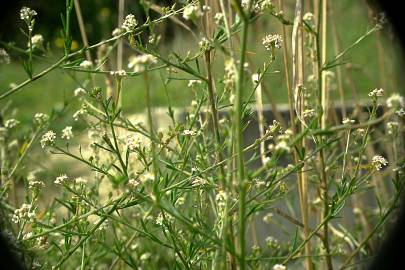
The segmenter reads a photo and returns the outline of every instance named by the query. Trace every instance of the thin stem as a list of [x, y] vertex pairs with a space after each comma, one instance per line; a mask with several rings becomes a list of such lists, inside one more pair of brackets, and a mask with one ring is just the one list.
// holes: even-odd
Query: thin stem
[[246, 270], [246, 190], [244, 165], [243, 145], [242, 108], [243, 104], [242, 100], [243, 96], [244, 78], [244, 71], [245, 55], [247, 47], [248, 27], [248, 20], [238, 1], [233, 0], [233, 4], [242, 20], [242, 36], [240, 54], [239, 70], [238, 73], [236, 87], [235, 102], [234, 109], [235, 115], [233, 124], [235, 128], [235, 148], [237, 155], [237, 170], [239, 193], [239, 218], [238, 222], [239, 228], [239, 247], [240, 249], [239, 266], [241, 270]]

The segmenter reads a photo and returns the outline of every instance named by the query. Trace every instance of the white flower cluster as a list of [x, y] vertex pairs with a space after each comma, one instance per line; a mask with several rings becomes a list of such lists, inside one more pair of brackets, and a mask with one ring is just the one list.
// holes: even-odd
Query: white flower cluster
[[28, 220], [33, 222], [35, 219], [35, 213], [32, 209], [32, 205], [31, 204], [27, 204], [23, 203], [21, 207], [15, 210], [13, 215], [12, 220], [14, 223], [18, 223], [22, 220]]
[[129, 68], [134, 70], [134, 72], [141, 72], [145, 71], [149, 64], [157, 63], [157, 61], [156, 57], [150, 54], [142, 54], [144, 55], [140, 55], [131, 57], [129, 62], [128, 67]]
[[374, 98], [375, 98], [383, 96], [384, 91], [381, 87], [380, 89], [375, 89], [370, 92], [369, 92], [368, 96]]
[[387, 129], [388, 134], [395, 135], [398, 131], [399, 127], [399, 123], [397, 122], [391, 122], [393, 121], [386, 123]]
[[187, 136], [193, 136], [197, 135], [197, 132], [193, 130], [185, 129], [182, 133], [182, 135]]
[[267, 213], [263, 218], [263, 222], [267, 224], [270, 224], [273, 219], [273, 214], [271, 213]]
[[310, 13], [312, 12], [308, 12], [303, 15], [305, 16], [302, 16], [302, 20], [303, 20], [307, 23], [312, 23], [314, 19], [314, 14]]
[[4, 125], [5, 127], [10, 129], [16, 127], [20, 122], [18, 120], [14, 119], [9, 119], [5, 121]]
[[23, 7], [22, 9], [21, 7], [20, 14], [20, 19], [23, 20], [31, 20], [31, 18], [37, 15], [37, 12], [28, 7]]
[[284, 265], [280, 264], [275, 264], [272, 269], [273, 270], [286, 270], [286, 267]]
[[[42, 45], [44, 41], [43, 36], [41, 34], [37, 34], [31, 37], [31, 43], [33, 48], [43, 47], [42, 46]], [[27, 45], [29, 48], [30, 44], [30, 43], [28, 43]]]
[[394, 93], [386, 100], [386, 103], [387, 107], [392, 108], [405, 107], [405, 104], [404, 97], [399, 95], [400, 94]]
[[141, 142], [139, 138], [129, 135], [126, 139], [126, 145], [127, 149], [131, 152], [133, 152], [140, 148], [141, 146]]
[[56, 138], [56, 133], [54, 131], [50, 130], [43, 135], [40, 141], [41, 147], [44, 148], [45, 146], [52, 145], [54, 142]]
[[278, 34], [271, 35], [273, 34], [269, 34], [263, 38], [262, 43], [266, 49], [267, 50], [269, 51], [274, 49], [275, 48], [280, 49], [282, 46], [282, 41], [283, 43], [282, 36]]
[[228, 196], [226, 192], [223, 190], [221, 190], [217, 193], [216, 198], [216, 202], [219, 208], [224, 208], [226, 203], [227, 196]]
[[225, 86], [225, 88], [232, 88], [236, 80], [237, 74], [235, 67], [233, 58], [231, 58], [227, 60], [226, 59], [224, 68], [225, 72], [223, 82]]
[[119, 70], [115, 71], [111, 71], [110, 74], [111, 76], [122, 77], [127, 75], [126, 71], [124, 70]]
[[342, 124], [347, 125], [354, 124], [355, 122], [356, 121], [348, 118], [344, 118], [342, 121]]
[[402, 107], [401, 109], [397, 110], [395, 113], [400, 117], [404, 117], [405, 115], [405, 111]]
[[288, 143], [288, 142], [292, 136], [293, 135], [292, 130], [288, 129], [283, 134], [278, 137], [278, 141], [275, 147], [275, 150], [284, 151], [289, 152], [291, 149]]
[[65, 184], [68, 180], [69, 179], [67, 175], [65, 174], [60, 174], [62, 175], [58, 176], [54, 182], [56, 184], [61, 185]]
[[199, 46], [201, 50], [205, 51], [209, 49], [210, 47], [210, 42], [207, 38], [203, 37], [199, 43]]
[[201, 80], [189, 80], [188, 85], [188, 87], [192, 88], [199, 84], [203, 83], [202, 82]]
[[92, 68], [92, 64], [93, 65], [91, 61], [85, 60], [81, 62], [79, 66], [79, 67], [84, 69], [88, 69]]
[[224, 17], [223, 13], [216, 13], [214, 16], [214, 18], [215, 24], [220, 25], [224, 24]]
[[274, 4], [273, 4], [272, 0], [263, 0], [260, 4], [260, 11], [263, 12], [272, 12], [275, 8]]
[[132, 178], [128, 180], [128, 186], [133, 189], [136, 189], [141, 183], [142, 182], [137, 179], [134, 179]]
[[315, 109], [307, 109], [302, 113], [302, 117], [306, 119], [309, 119], [315, 116], [316, 116], [316, 113]]
[[44, 124], [49, 120], [49, 116], [47, 114], [41, 113], [36, 113], [34, 116], [34, 123], [39, 126]]
[[28, 185], [29, 189], [38, 190], [44, 187], [45, 187], [45, 185], [43, 181], [37, 180], [35, 178], [31, 178], [30, 180], [29, 178]]
[[8, 53], [2, 48], [0, 48], [0, 64], [4, 64], [2, 63], [9, 64], [10, 62], [10, 57]]
[[74, 182], [76, 183], [74, 184], [80, 185], [84, 185], [88, 183], [86, 182], [88, 182], [86, 178], [81, 177], [76, 177], [78, 178], [75, 178]]
[[[242, 8], [246, 9], [245, 10], [249, 8], [250, 2], [254, 2], [256, 0], [242, 0], [241, 4]], [[260, 5], [256, 3], [257, 4], [252, 5], [253, 7], [253, 11], [256, 12], [260, 12]]]
[[138, 23], [135, 17], [136, 16], [132, 14], [128, 14], [125, 18], [124, 23], [123, 21], [122, 28], [124, 29], [128, 32], [132, 32], [135, 31], [136, 27]]
[[377, 155], [372, 158], [372, 165], [377, 169], [375, 170], [380, 170], [384, 167], [388, 165], [388, 161], [382, 156], [381, 155]]
[[186, 6], [183, 11], [183, 18], [187, 20], [193, 20], [197, 19], [202, 16], [202, 13], [200, 9], [197, 5], [193, 4], [190, 4]]
[[279, 241], [272, 236], [267, 236], [269, 237], [266, 237], [265, 241], [268, 247], [273, 248], [277, 248], [279, 245]]
[[64, 139], [69, 140], [74, 137], [72, 130], [72, 126], [69, 126], [65, 127], [62, 131], [62, 133], [61, 138]]

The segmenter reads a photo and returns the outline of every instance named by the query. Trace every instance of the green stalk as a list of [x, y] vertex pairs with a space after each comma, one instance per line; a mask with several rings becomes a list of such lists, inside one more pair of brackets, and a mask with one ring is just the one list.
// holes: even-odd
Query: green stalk
[[241, 270], [246, 270], [246, 195], [246, 189], [244, 165], [243, 144], [242, 110], [243, 100], [243, 90], [244, 72], [245, 54], [247, 46], [248, 28], [248, 17], [244, 12], [239, 2], [235, 0], [233, 0], [233, 4], [242, 20], [242, 36], [240, 52], [240, 60], [236, 88], [234, 111], [235, 113], [233, 125], [235, 126], [235, 148], [237, 155], [237, 172], [239, 183], [239, 240], [240, 255], [239, 260], [239, 266]]
[[155, 138], [153, 126], [153, 121], [151, 103], [150, 89], [149, 82], [148, 72], [146, 70], [144, 73], [144, 78], [146, 91], [145, 95], [146, 99], [147, 114], [147, 118], [150, 136], [151, 136], [150, 142], [151, 142], [152, 163], [152, 167], [154, 176], [153, 191], [154, 196], [155, 194], [155, 199], [159, 200], [158, 199], [158, 186], [157, 171], [156, 158], [155, 143], [153, 142]]

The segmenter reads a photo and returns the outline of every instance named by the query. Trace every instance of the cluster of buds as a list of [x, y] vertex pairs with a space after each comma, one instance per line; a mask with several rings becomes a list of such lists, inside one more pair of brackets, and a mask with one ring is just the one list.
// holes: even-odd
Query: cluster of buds
[[12, 220], [14, 223], [18, 223], [22, 220], [27, 220], [33, 222], [35, 219], [35, 213], [31, 204], [27, 204], [23, 203], [21, 207], [15, 210], [13, 215]]

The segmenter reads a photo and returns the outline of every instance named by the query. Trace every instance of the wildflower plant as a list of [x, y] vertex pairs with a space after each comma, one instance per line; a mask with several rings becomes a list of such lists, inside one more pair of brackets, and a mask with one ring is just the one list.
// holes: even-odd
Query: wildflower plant
[[[353, 44], [329, 60], [321, 49], [327, 44], [321, 35], [326, 8], [319, 8], [318, 21], [311, 12], [303, 15], [302, 1], [297, 1], [295, 16], [287, 18], [280, 2], [266, 0], [232, 1], [219, 0], [217, 5], [207, 5], [215, 1], [185, 1], [169, 7], [157, 7], [146, 0], [138, 3], [146, 12], [146, 21], [129, 13], [107, 39], [74, 51], [72, 47], [71, 23], [74, 12], [79, 12], [73, 0], [67, 0], [62, 19], [63, 53], [53, 65], [35, 74], [32, 65], [36, 49], [43, 49], [44, 39], [40, 34], [34, 33], [36, 20], [41, 16], [26, 6], [20, 12], [29, 49], [22, 54], [28, 80], [0, 93], [0, 103], [21, 91], [29, 91], [29, 85], [57, 69], [88, 75], [82, 81], [75, 78], [77, 86], [70, 96], [50, 113], [35, 113], [30, 124], [23, 123], [2, 111], [0, 121], [1, 178], [0, 191], [1, 231], [9, 234], [16, 244], [16, 253], [28, 267], [47, 269], [105, 268], [136, 269], [325, 269], [344, 268], [373, 256], [374, 246], [384, 235], [383, 227], [395, 212], [404, 186], [403, 133], [404, 98], [397, 93], [388, 97], [381, 87], [371, 91], [365, 106], [357, 108], [358, 114], [345, 112], [340, 118], [330, 114], [332, 107], [327, 90], [336, 78], [331, 71], [342, 65], [341, 59], [364, 38], [380, 30], [385, 21], [381, 19]], [[261, 96], [265, 81], [271, 79], [274, 64], [278, 61], [285, 66], [289, 106], [287, 119], [280, 118], [268, 124], [263, 116]], [[168, 124], [159, 126], [151, 96], [160, 91], [167, 96], [167, 86], [174, 81], [182, 81], [184, 89], [193, 93], [193, 100], [182, 117], [177, 117], [168, 97], [167, 106]], [[159, 26], [170, 20], [192, 33], [194, 48], [185, 54], [177, 52], [165, 55], [158, 40]], [[141, 119], [133, 119], [121, 105], [124, 88], [123, 80], [132, 80], [135, 76], [143, 79], [146, 110]], [[249, 60], [251, 31], [256, 23], [270, 15], [282, 29], [290, 26], [292, 37], [286, 31], [276, 32], [255, 39], [265, 54], [258, 66]], [[127, 42], [128, 60], [114, 70], [107, 70], [103, 64], [110, 59], [119, 42]], [[254, 120], [258, 123], [259, 135], [247, 142], [244, 135], [255, 127]], [[107, 45], [109, 52], [92, 60], [87, 54], [100, 49]], [[372, 196], [378, 205], [377, 213], [362, 198], [365, 193]], [[11, 47], [0, 50], [0, 63], [8, 63]], [[159, 74], [161, 88], [152, 87], [151, 74]], [[51, 161], [61, 159], [70, 163], [62, 170]], [[115, 82], [104, 86], [95, 76]], [[309, 70], [309, 79], [304, 81], [304, 68]], [[157, 16], [149, 16], [152, 8], [159, 11]], [[221, 72], [214, 72], [214, 66], [221, 66]], [[266, 235], [257, 230], [263, 226]], [[344, 214], [352, 208], [354, 213]]]

